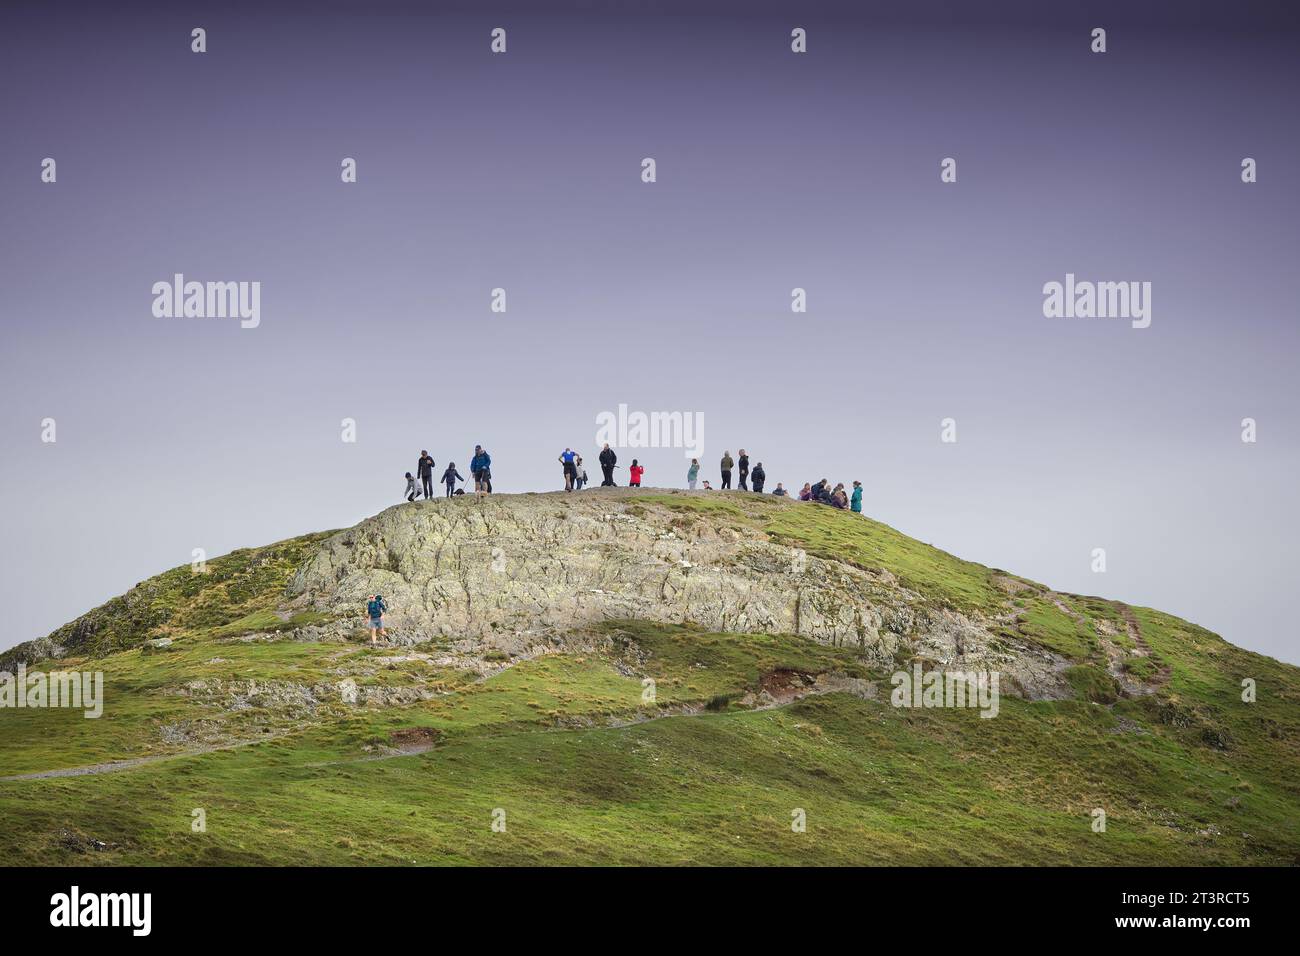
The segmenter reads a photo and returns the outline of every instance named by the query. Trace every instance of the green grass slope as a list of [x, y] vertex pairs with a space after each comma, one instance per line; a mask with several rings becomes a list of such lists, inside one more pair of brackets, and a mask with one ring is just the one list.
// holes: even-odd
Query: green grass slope
[[[853, 648], [827, 647], [794, 636], [711, 633], [688, 627], [613, 621], [536, 658], [506, 662], [487, 678], [437, 664], [439, 643], [415, 649], [292, 640], [281, 604], [288, 577], [323, 536], [311, 536], [214, 560], [200, 582], [187, 567], [162, 575], [56, 633], [70, 656], [38, 667], [104, 671], [108, 700], [98, 721], [69, 710], [0, 710], [0, 849], [12, 864], [1063, 864], [1294, 864], [1300, 857], [1300, 670], [1230, 645], [1212, 633], [1157, 611], [1067, 594], [946, 555], [877, 523], [820, 506], [774, 508], [756, 495], [681, 496], [646, 494], [633, 507], [670, 507], [683, 522], [710, 521], [755, 530], [808, 552], [888, 571], [935, 605], [1006, 616], [1007, 636], [1040, 643], [1071, 659], [1076, 700], [1031, 702], [1004, 695], [996, 719], [972, 711], [890, 707], [888, 673], [870, 669]], [[757, 692], [813, 680], [819, 674], [875, 682], [874, 697], [835, 691], [768, 706]], [[1152, 694], [1126, 698], [1107, 669], [1108, 646], [1131, 650], [1124, 662], [1158, 687]], [[389, 702], [354, 705], [327, 691], [343, 676]], [[80, 776], [26, 776], [124, 760], [138, 763]], [[1246, 678], [1257, 683], [1257, 701], [1240, 699]], [[156, 636], [175, 640], [165, 649], [140, 648]], [[1105, 810], [1106, 831], [1092, 829], [1095, 809]], [[308, 704], [294, 694], [316, 688]]]

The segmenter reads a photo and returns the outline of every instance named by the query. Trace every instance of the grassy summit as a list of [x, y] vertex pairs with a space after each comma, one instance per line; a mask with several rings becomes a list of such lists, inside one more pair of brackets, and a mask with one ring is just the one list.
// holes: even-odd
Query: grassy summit
[[[1058, 660], [1070, 697], [1034, 700], [1004, 692], [997, 718], [981, 720], [977, 711], [890, 707], [890, 673], [922, 656], [905, 641], [889, 663], [853, 642], [823, 643], [790, 634], [710, 632], [688, 621], [609, 620], [553, 636], [542, 653], [476, 652], [477, 642], [446, 634], [417, 644], [369, 648], [349, 617], [289, 600], [293, 575], [333, 536], [311, 535], [214, 559], [203, 576], [186, 566], [153, 578], [29, 648], [4, 655], [5, 667], [103, 671], [107, 688], [103, 718], [90, 721], [74, 710], [0, 710], [0, 842], [9, 863], [200, 864], [501, 863], [1030, 864], [1294, 864], [1300, 856], [1300, 669], [1236, 648], [1203, 629], [1153, 610], [1064, 593], [953, 557], [870, 520], [830, 509], [741, 494], [690, 495], [646, 492], [607, 499], [630, 522], [650, 516], [681, 530], [762, 539], [898, 582], [924, 614], [958, 613], [981, 619], [1010, 650], [1032, 646]], [[1256, 681], [1258, 700], [1240, 700], [1245, 678]], [[1092, 832], [1094, 808], [1106, 813], [1106, 832]], [[806, 814], [806, 833], [790, 828], [797, 810]], [[59, 660], [34, 659], [63, 647]]]

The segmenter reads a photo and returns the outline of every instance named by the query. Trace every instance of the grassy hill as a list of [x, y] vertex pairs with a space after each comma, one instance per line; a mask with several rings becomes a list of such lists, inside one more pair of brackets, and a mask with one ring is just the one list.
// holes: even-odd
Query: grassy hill
[[[3, 667], [103, 671], [107, 701], [97, 721], [70, 710], [0, 709], [0, 848], [10, 864], [749, 864], [1295, 864], [1300, 856], [1300, 670], [1232, 646], [1210, 632], [1155, 610], [1073, 595], [955, 558], [865, 518], [821, 507], [736, 494], [686, 495], [647, 492], [618, 499], [629, 515], [650, 510], [776, 542], [846, 566], [891, 574], [926, 607], [986, 616], [1013, 646], [1032, 644], [1061, 660], [1071, 699], [1029, 699], [1004, 693], [994, 720], [970, 710], [891, 707], [889, 673], [913, 662], [905, 651], [887, 665], [858, 646], [826, 644], [789, 634], [709, 632], [690, 622], [610, 620], [556, 635], [545, 652], [520, 656], [490, 652], [476, 671], [453, 656], [456, 634], [413, 645], [367, 647], [360, 631], [338, 638], [334, 613], [289, 601], [292, 576], [332, 535], [312, 535], [215, 559], [201, 576], [186, 566], [151, 579], [36, 644], [5, 655]], [[1242, 702], [1242, 680], [1256, 681], [1258, 700]], [[1106, 812], [1106, 832], [1092, 830], [1097, 808]], [[791, 829], [800, 810], [807, 830]], [[355, 685], [356, 703], [338, 689]]]

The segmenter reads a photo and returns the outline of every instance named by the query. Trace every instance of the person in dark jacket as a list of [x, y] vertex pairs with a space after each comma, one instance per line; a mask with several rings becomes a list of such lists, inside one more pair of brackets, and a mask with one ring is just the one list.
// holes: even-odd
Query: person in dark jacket
[[[760, 461], [753, 470], [752, 475], [752, 490], [756, 493], [762, 493], [765, 481], [765, 472]], [[741, 487], [744, 488], [744, 471], [742, 465], [741, 480]], [[742, 458], [742, 462], [746, 460]]]
[[606, 442], [598, 458], [602, 470], [603, 476], [602, 487], [611, 486], [616, 486], [613, 477], [613, 471], [617, 461], [617, 455]]
[[423, 496], [426, 500], [432, 497], [432, 473], [435, 463], [433, 459], [426, 450], [422, 450], [421, 455], [417, 463], [417, 473], [422, 483]]
[[720, 463], [721, 479], [720, 490], [730, 489], [731, 485], [731, 475], [734, 463], [729, 451], [725, 451]]
[[465, 480], [459, 473], [454, 462], [450, 462], [441, 479], [446, 486], [446, 497], [453, 496], [456, 481], [459, 480], [463, 482]]
[[470, 469], [475, 482], [475, 492], [481, 495], [491, 493], [491, 457], [480, 445], [476, 445], [474, 455], [471, 461]]
[[747, 479], [750, 473], [749, 458], [743, 447], [739, 452], [739, 479], [738, 486], [739, 490], [749, 490], [747, 484]]

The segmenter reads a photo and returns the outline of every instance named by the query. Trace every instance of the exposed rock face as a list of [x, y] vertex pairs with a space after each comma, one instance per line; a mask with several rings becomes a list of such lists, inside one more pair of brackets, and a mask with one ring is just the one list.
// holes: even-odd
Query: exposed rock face
[[[918, 653], [952, 667], [998, 669], [1031, 696], [1069, 696], [1059, 675], [1065, 662], [1040, 649], [1015, 645], [994, 634], [995, 623], [931, 607], [886, 571], [875, 573], [841, 562], [824, 560], [772, 542], [759, 530], [730, 526], [726, 520], [635, 500], [628, 490], [599, 489], [573, 493], [454, 498], [396, 506], [328, 540], [299, 571], [290, 587], [294, 605], [342, 615], [335, 628], [348, 631], [363, 626], [367, 596], [383, 594], [390, 639], [407, 644], [448, 637], [477, 643], [479, 652], [524, 655], [547, 637], [609, 619], [633, 619], [696, 624], [712, 630], [798, 634], [823, 643], [856, 646], [874, 663], [887, 664]], [[819, 507], [805, 503], [779, 502], [780, 507]]]

